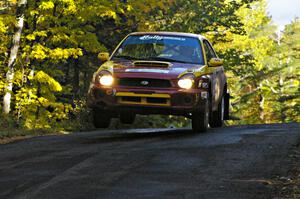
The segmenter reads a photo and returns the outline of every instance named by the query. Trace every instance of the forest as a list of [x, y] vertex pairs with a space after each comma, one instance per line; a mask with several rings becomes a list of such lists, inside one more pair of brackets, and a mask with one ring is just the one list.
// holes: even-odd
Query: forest
[[[240, 120], [228, 121], [226, 125], [272, 123], [300, 122], [300, 21], [297, 17], [280, 32], [272, 21], [272, 17], [266, 12], [267, 4], [265, 0], [117, 0], [0, 0], [0, 129], [14, 128], [29, 129], [47, 129], [82, 130], [91, 128], [89, 120], [89, 111], [85, 104], [87, 91], [93, 74], [101, 64], [97, 56], [99, 52], [107, 52], [111, 53], [118, 43], [129, 33], [139, 31], [170, 31], [194, 33], [203, 35], [211, 41], [220, 58], [224, 59], [224, 65], [228, 79], [228, 87], [231, 97], [230, 113]], [[147, 119], [139, 117], [134, 127], [165, 127], [172, 126], [181, 127], [189, 124], [189, 120], [180, 117], [162, 116], [155, 115]], [[117, 128], [121, 126], [116, 121], [113, 125]]]

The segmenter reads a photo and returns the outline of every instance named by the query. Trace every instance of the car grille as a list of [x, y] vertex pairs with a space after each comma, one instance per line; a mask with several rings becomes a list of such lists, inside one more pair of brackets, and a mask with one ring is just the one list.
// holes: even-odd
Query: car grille
[[135, 87], [145, 87], [162, 88], [169, 88], [171, 87], [171, 83], [169, 80], [159, 79], [141, 78], [122, 78], [118, 80], [118, 85], [122, 86]]

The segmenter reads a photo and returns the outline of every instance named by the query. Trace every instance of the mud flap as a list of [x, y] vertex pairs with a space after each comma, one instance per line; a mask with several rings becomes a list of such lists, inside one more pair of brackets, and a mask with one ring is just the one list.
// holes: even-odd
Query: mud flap
[[230, 94], [226, 92], [224, 96], [224, 120], [228, 120], [230, 119], [229, 114], [230, 100]]

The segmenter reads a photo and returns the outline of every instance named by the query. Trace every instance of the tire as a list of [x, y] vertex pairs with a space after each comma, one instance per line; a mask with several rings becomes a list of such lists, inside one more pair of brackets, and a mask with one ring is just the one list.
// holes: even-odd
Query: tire
[[119, 118], [120, 118], [121, 123], [126, 124], [133, 124], [135, 120], [136, 114], [127, 112], [128, 113], [121, 113]]
[[224, 122], [225, 105], [225, 102], [224, 95], [222, 95], [222, 98], [218, 105], [218, 109], [216, 111], [212, 111], [211, 114], [210, 120], [209, 123], [210, 127], [214, 128], [221, 127], [223, 126]]
[[94, 109], [93, 112], [93, 123], [96, 128], [105, 128], [109, 127], [111, 119], [111, 118], [107, 111], [100, 110], [98, 109]]
[[224, 114], [224, 120], [229, 120], [230, 119], [229, 114], [230, 100], [230, 94], [229, 93], [225, 93], [224, 98], [225, 107]]
[[204, 109], [193, 113], [192, 114], [192, 126], [193, 132], [198, 133], [202, 133], [206, 132], [208, 128], [209, 114], [209, 101], [210, 100], [206, 99]]

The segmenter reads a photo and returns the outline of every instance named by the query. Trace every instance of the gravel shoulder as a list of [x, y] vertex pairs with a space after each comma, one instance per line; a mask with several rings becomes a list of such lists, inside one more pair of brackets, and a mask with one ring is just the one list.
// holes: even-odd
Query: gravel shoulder
[[287, 157], [289, 168], [283, 176], [278, 176], [274, 179], [273, 180], [276, 191], [275, 190], [276, 195], [275, 199], [295, 199], [300, 198], [300, 141], [299, 144], [292, 149]]

